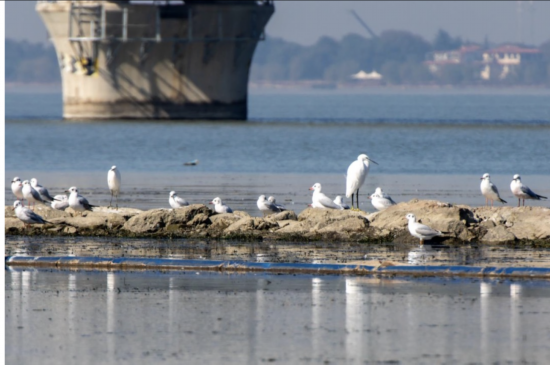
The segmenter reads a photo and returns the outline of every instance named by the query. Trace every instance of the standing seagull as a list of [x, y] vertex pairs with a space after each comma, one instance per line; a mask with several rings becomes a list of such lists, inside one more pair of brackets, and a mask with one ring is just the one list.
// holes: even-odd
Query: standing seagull
[[14, 177], [11, 183], [11, 190], [18, 200], [23, 200], [24, 197], [23, 196], [22, 191], [23, 185], [20, 178], [18, 177]]
[[109, 206], [110, 207], [112, 206], [112, 202], [113, 194], [116, 198], [116, 209], [118, 209], [118, 196], [120, 191], [121, 179], [121, 175], [119, 171], [116, 166], [112, 166], [110, 170], [108, 172], [108, 184], [111, 194], [111, 200]]
[[281, 211], [275, 204], [271, 202], [266, 199], [265, 195], [260, 195], [257, 201], [257, 206], [264, 216], [267, 214], [272, 213], [277, 213]]
[[493, 206], [494, 200], [496, 200], [502, 203], [508, 203], [500, 197], [497, 187], [490, 181], [490, 175], [486, 172], [480, 179], [482, 180], [480, 185], [481, 193], [485, 196], [486, 200], [486, 206], [488, 206], [488, 201], [491, 200], [491, 206]]
[[441, 236], [442, 232], [435, 230], [430, 227], [417, 222], [416, 221], [416, 216], [410, 212], [406, 217], [408, 220], [408, 228], [411, 235], [420, 239], [420, 244], [423, 245], [425, 240], [429, 240], [437, 236]]
[[178, 197], [176, 192], [175, 191], [171, 191], [170, 193], [169, 202], [170, 206], [174, 209], [179, 208], [184, 206], [188, 206], [189, 204], [185, 199]]
[[47, 189], [38, 183], [37, 179], [36, 178], [32, 178], [30, 182], [31, 186], [38, 192], [43, 200], [49, 202], [51, 202], [55, 199], [50, 196], [50, 195]]
[[356, 207], [359, 211], [359, 203], [358, 199], [359, 195], [359, 190], [363, 184], [368, 174], [369, 170], [369, 161], [378, 164], [372, 160], [365, 154], [360, 154], [356, 161], [352, 162], [348, 168], [346, 178], [346, 197], [352, 199], [352, 208], [353, 210], [354, 201], [353, 197], [356, 196]]
[[276, 203], [276, 199], [272, 196], [271, 195], [268, 199], [269, 202], [274, 204], [280, 211], [285, 211], [286, 209], [283, 205], [279, 204]]
[[29, 224], [41, 224], [52, 223], [45, 220], [39, 215], [27, 208], [22, 206], [22, 204], [18, 199], [14, 203], [14, 208], [16, 216], [23, 222], [26, 229]]
[[373, 194], [368, 198], [370, 199], [373, 206], [379, 211], [386, 209], [391, 206], [396, 204], [396, 203], [388, 194], [384, 193], [382, 189], [379, 187], [377, 187], [374, 194]]
[[40, 195], [30, 184], [28, 180], [25, 180], [23, 183], [22, 193], [24, 198], [27, 200], [29, 206], [33, 203], [33, 208], [36, 201], [46, 204], [46, 202], [42, 199]]
[[334, 209], [343, 210], [343, 207], [335, 203], [327, 196], [321, 192], [322, 187], [320, 183], [317, 183], [308, 189], [314, 191], [312, 197], [312, 208], [330, 209]]
[[92, 211], [92, 207], [95, 207], [92, 205], [90, 205], [86, 198], [78, 194], [78, 190], [76, 187], [72, 187], [65, 191], [70, 193], [69, 198], [69, 205], [73, 210], [81, 212], [81, 216], [84, 211], [89, 210], [87, 211]]
[[219, 197], [215, 197], [210, 203], [210, 204], [214, 204], [214, 208], [216, 212], [216, 213], [220, 214], [225, 213], [233, 213], [233, 211], [229, 206], [225, 205]]
[[520, 200], [523, 200], [523, 206], [525, 206], [525, 199], [531, 199], [536, 200], [547, 199], [547, 197], [539, 195], [535, 193], [527, 186], [522, 184], [520, 175], [516, 173], [513, 177], [510, 187], [512, 192], [518, 199], [518, 208], [520, 205]]

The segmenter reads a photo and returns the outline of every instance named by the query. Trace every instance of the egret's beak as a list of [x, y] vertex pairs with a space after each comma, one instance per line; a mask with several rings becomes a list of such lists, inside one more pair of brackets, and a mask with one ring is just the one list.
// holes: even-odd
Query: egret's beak
[[367, 157], [367, 159], [373, 163], [378, 165], [378, 163], [371, 159]]

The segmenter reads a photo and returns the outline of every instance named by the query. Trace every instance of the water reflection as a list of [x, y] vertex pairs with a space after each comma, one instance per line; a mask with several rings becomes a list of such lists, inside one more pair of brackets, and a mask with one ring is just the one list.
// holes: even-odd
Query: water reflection
[[296, 362], [300, 359], [309, 359], [314, 362], [359, 363], [364, 360], [413, 362], [421, 356], [427, 362], [444, 362], [459, 359], [463, 362], [527, 361], [545, 363], [541, 354], [531, 349], [550, 349], [544, 336], [529, 336], [529, 352], [523, 339], [531, 333], [539, 334], [549, 330], [546, 305], [550, 290], [549, 282], [455, 279], [412, 279], [382, 277], [266, 275], [262, 274], [150, 273], [22, 270], [9, 268], [6, 273], [6, 331], [12, 335], [6, 338], [7, 363], [28, 363], [29, 357], [38, 351], [52, 358], [62, 354], [87, 362], [82, 356], [91, 356], [96, 363], [114, 363], [126, 357], [138, 362], [157, 362], [164, 358], [190, 358], [206, 362], [253, 363], [264, 361]]
[[63, 256], [139, 257], [181, 259], [200, 259], [246, 261], [253, 261], [263, 263], [297, 262], [327, 264], [360, 264], [373, 265], [373, 262], [390, 261], [399, 265], [470, 265], [481, 266], [550, 267], [550, 249], [534, 249], [527, 247], [520, 248], [501, 246], [497, 247], [470, 245], [451, 246], [443, 245], [435, 245], [413, 246], [395, 243], [366, 245], [365, 244], [325, 242], [309, 243], [291, 243], [279, 242], [275, 245], [262, 242], [217, 241], [176, 239], [172, 240], [103, 238], [25, 237], [15, 237], [7, 236], [6, 255]]

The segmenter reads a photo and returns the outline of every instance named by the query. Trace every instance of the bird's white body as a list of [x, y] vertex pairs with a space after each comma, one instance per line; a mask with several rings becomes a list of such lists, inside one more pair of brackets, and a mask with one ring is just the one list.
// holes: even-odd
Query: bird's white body
[[71, 208], [76, 211], [83, 212], [86, 210], [92, 210], [92, 207], [87, 200], [87, 199], [82, 196], [78, 194], [78, 190], [76, 187], [72, 187], [66, 192], [70, 193], [68, 201]]
[[361, 153], [358, 158], [349, 165], [346, 176], [346, 197], [349, 198], [360, 189], [364, 182], [368, 174], [369, 170], [369, 161], [367, 156]]
[[225, 205], [219, 197], [215, 197], [210, 203], [210, 204], [214, 204], [214, 209], [218, 214], [227, 213], [233, 213], [233, 211], [229, 206]]
[[21, 179], [18, 177], [14, 177], [14, 178], [11, 183], [11, 190], [18, 200], [22, 200], [24, 199], [22, 191], [23, 185]]
[[257, 206], [258, 208], [262, 213], [264, 215], [266, 214], [277, 213], [281, 211], [275, 204], [271, 202], [266, 199], [265, 195], [260, 195], [257, 201]]
[[118, 196], [120, 192], [121, 182], [121, 176], [120, 172], [117, 168], [116, 166], [112, 166], [110, 170], [109, 169], [107, 179], [109, 190], [110, 188], [111, 196], [111, 200], [110, 207], [112, 202], [112, 197], [115, 196], [116, 198], [117, 203], [116, 204], [118, 209]]
[[18, 219], [20, 219], [25, 225], [30, 224], [42, 224], [49, 223], [42, 218], [42, 217], [35, 213], [31, 210], [25, 207], [23, 207], [20, 201], [16, 200], [14, 203], [15, 213]]
[[51, 205], [52, 209], [61, 210], [63, 210], [70, 206], [69, 205], [68, 197], [65, 195], [56, 195], [53, 201], [51, 201]]
[[520, 200], [523, 200], [523, 205], [525, 205], [525, 199], [531, 199], [536, 200], [547, 199], [547, 197], [539, 195], [535, 193], [527, 186], [522, 183], [520, 175], [517, 174], [513, 176], [513, 179], [510, 185], [511, 190], [514, 195], [518, 198], [518, 207], [520, 204]]
[[340, 196], [336, 196], [336, 197], [333, 201], [334, 203], [338, 205], [344, 209], [350, 209], [349, 205], [345, 204], [343, 198]]
[[179, 197], [175, 191], [171, 191], [170, 193], [169, 202], [170, 206], [174, 209], [179, 208], [184, 206], [188, 206], [190, 204], [184, 199]]
[[313, 190], [312, 201], [312, 208], [329, 209], [337, 209], [341, 210], [345, 209], [342, 206], [338, 205], [331, 199], [320, 191], [323, 189], [320, 183], [316, 183], [308, 190]]
[[281, 211], [282, 211], [286, 210], [285, 206], [276, 203], [276, 199], [272, 196], [271, 195], [268, 199], [268, 203], [269, 202], [273, 204]]
[[423, 244], [424, 240], [429, 240], [437, 236], [441, 236], [443, 234], [439, 231], [435, 230], [428, 226], [420, 223], [416, 222], [416, 218], [414, 214], [409, 213], [406, 217], [408, 220], [408, 228], [411, 235], [415, 237], [420, 239], [420, 243]]
[[32, 187], [28, 180], [25, 180], [23, 183], [22, 193], [25, 200], [26, 199], [27, 200], [29, 205], [38, 202], [45, 203], [38, 192]]
[[379, 187], [377, 187], [374, 194], [373, 194], [369, 197], [374, 208], [378, 210], [379, 211], [386, 209], [391, 206], [396, 204], [396, 203], [388, 194], [384, 193], [382, 189]]
[[497, 187], [491, 182], [489, 173], [485, 173], [481, 178], [480, 189], [483, 195], [486, 199], [486, 204], [487, 206], [490, 199], [492, 206], [495, 200], [503, 203], [507, 202], [501, 198], [498, 191]]
[[47, 189], [38, 183], [37, 179], [33, 177], [30, 181], [31, 186], [40, 194], [41, 198], [45, 201], [50, 202], [54, 200], [50, 195]]

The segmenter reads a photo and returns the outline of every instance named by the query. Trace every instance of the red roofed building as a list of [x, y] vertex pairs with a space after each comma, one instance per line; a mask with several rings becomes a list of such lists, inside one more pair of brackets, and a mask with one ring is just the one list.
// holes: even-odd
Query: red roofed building
[[498, 78], [505, 79], [508, 75], [511, 72], [522, 63], [538, 60], [542, 54], [540, 50], [535, 48], [525, 48], [514, 45], [504, 45], [484, 51], [483, 54], [483, 62], [484, 66], [481, 75], [482, 79], [488, 80], [492, 78], [491, 75], [498, 75]]
[[479, 74], [482, 80], [501, 79], [505, 79], [516, 68], [521, 67], [522, 63], [537, 61], [542, 57], [542, 53], [539, 49], [522, 47], [515, 45], [502, 45], [492, 49], [484, 50], [478, 45], [466, 45], [457, 50], [429, 52], [426, 56], [427, 60], [424, 62], [429, 68], [432, 73], [438, 73], [441, 69], [447, 65], [460, 64], [467, 64], [479, 67]]

